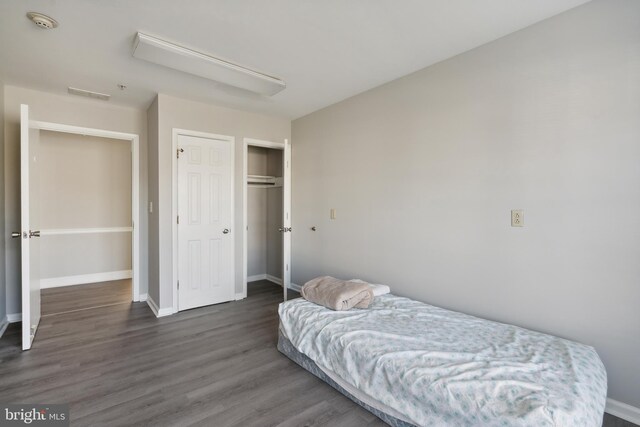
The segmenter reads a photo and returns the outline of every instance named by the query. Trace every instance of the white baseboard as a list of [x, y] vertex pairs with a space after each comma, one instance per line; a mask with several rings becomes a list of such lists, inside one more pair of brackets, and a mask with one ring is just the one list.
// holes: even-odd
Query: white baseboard
[[259, 275], [248, 276], [247, 278], [247, 282], [252, 282], [262, 280], [266, 280], [267, 278], [267, 274], [261, 274]]
[[245, 298], [244, 293], [236, 293], [235, 295], [235, 299], [236, 301], [241, 300]]
[[148, 294], [144, 293], [146, 294], [140, 294], [139, 301], [139, 302], [143, 302], [147, 301], [148, 297]]
[[152, 298], [150, 295], [147, 295], [146, 301], [148, 305], [151, 309], [156, 317], [163, 317], [174, 314], [173, 313], [173, 309], [171, 308], [164, 308], [160, 309], [157, 304]]
[[13, 313], [11, 314], [7, 314], [6, 316], [7, 320], [9, 323], [13, 323], [20, 322], [22, 319], [22, 313]]
[[269, 281], [278, 285], [282, 286], [282, 279], [268, 274], [264, 275], [266, 276], [265, 279]]
[[607, 397], [605, 409], [605, 412], [617, 417], [638, 425], [640, 425], [640, 408], [635, 407], [615, 400]]
[[0, 339], [6, 330], [10, 322], [8, 320], [6, 315], [0, 322]]
[[52, 278], [42, 279], [40, 285], [41, 289], [78, 285], [127, 279], [132, 278], [132, 270], [123, 270], [121, 271], [116, 271], [99, 273], [82, 275], [68, 276]]
[[301, 290], [301, 286], [292, 282], [290, 282], [289, 287], [289, 289], [293, 290], [297, 292], [300, 292]]

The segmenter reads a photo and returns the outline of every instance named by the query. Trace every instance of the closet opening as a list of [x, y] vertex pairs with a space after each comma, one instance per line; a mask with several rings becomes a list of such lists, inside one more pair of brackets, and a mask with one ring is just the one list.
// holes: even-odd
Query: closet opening
[[12, 237], [21, 239], [22, 350], [31, 349], [42, 315], [51, 315], [140, 300], [139, 161], [139, 135], [34, 120], [30, 117], [29, 106], [22, 104], [21, 108], [20, 129], [20, 197], [21, 201], [20, 230], [11, 232]]
[[282, 143], [249, 139], [245, 139], [244, 154], [244, 250], [243, 295], [245, 299], [252, 291], [259, 292], [273, 288], [268, 282], [282, 286], [284, 300], [290, 280], [290, 237], [291, 233], [290, 194], [290, 153], [288, 140]]
[[44, 130], [40, 132], [38, 167], [39, 182], [40, 240], [40, 284], [43, 316], [102, 306], [131, 302], [133, 293], [132, 218], [132, 151], [129, 143], [116, 139]]

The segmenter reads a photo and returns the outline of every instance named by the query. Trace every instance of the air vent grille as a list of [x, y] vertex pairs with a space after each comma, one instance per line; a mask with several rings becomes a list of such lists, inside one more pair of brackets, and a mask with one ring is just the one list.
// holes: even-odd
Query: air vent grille
[[72, 87], [68, 87], [68, 93], [74, 95], [80, 96], [107, 101], [110, 99], [110, 95], [102, 93], [90, 91]]

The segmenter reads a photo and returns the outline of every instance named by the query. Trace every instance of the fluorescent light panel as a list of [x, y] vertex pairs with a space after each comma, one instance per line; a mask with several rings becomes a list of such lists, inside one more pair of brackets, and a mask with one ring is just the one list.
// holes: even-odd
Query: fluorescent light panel
[[253, 92], [271, 96], [283, 90], [286, 86], [285, 82], [279, 79], [250, 69], [158, 38], [138, 32], [135, 39], [133, 54], [134, 57], [177, 70]]

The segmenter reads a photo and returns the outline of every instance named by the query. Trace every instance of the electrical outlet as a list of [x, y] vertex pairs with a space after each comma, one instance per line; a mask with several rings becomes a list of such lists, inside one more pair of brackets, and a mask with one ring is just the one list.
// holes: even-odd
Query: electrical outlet
[[511, 213], [511, 226], [514, 227], [523, 227], [524, 225], [524, 211], [520, 209], [521, 210], [512, 210]]
[[335, 220], [336, 218], [336, 210], [335, 208], [331, 208], [330, 211], [330, 218], [331, 220]]

